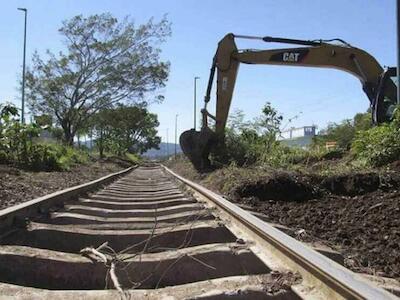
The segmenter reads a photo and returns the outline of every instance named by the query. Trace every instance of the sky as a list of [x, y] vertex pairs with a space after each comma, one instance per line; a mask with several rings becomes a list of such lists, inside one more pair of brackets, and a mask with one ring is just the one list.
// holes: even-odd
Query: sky
[[[376, 58], [382, 66], [394, 66], [396, 62], [396, 27], [395, 0], [338, 0], [334, 1], [316, 0], [200, 0], [150, 0], [144, 1], [128, 0], [24, 0], [6, 1], [1, 2], [0, 33], [0, 102], [11, 101], [20, 105], [20, 94], [17, 89], [22, 70], [23, 14], [17, 7], [28, 8], [27, 53], [28, 66], [35, 49], [42, 53], [47, 49], [57, 52], [63, 49], [62, 38], [58, 32], [61, 22], [78, 14], [87, 15], [109, 12], [120, 19], [129, 14], [139, 25], [152, 17], [159, 21], [165, 14], [172, 23], [172, 35], [162, 47], [162, 60], [168, 60], [171, 64], [169, 80], [162, 92], [166, 98], [162, 104], [152, 104], [149, 109], [158, 115], [160, 123], [159, 134], [165, 142], [167, 138], [172, 143], [175, 138], [175, 117], [178, 113], [178, 134], [193, 127], [193, 80], [195, 76], [201, 77], [197, 82], [198, 121], [202, 106], [212, 60], [218, 41], [230, 32], [243, 35], [268, 36], [302, 39], [321, 39], [340, 38], [357, 47], [366, 50]], [[267, 100], [284, 116], [284, 127], [297, 127], [315, 124], [321, 129], [330, 122], [339, 122], [367, 109], [369, 103], [358, 79], [339, 70], [257, 65], [241, 65], [239, 71], [230, 112], [241, 109], [249, 120], [258, 116]], [[242, 40], [237, 42], [240, 49], [264, 49], [289, 46]], [[212, 113], [215, 109], [215, 92], [208, 107]]]

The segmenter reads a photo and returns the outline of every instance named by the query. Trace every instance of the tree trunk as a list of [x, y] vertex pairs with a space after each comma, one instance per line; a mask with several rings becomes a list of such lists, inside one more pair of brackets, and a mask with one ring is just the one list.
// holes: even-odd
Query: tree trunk
[[100, 158], [103, 158], [104, 156], [103, 149], [104, 151], [103, 146], [103, 131], [104, 130], [100, 129], [100, 138], [98, 140], [99, 144], [98, 142], [99, 152]]
[[71, 131], [70, 126], [65, 126], [67, 127], [63, 127], [65, 143], [70, 146], [73, 146], [74, 135], [73, 134]]

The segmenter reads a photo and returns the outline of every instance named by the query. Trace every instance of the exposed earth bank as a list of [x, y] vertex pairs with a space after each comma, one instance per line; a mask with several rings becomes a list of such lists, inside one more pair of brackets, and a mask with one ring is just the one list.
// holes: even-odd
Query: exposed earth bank
[[169, 166], [181, 175], [201, 183], [211, 189], [224, 195], [229, 199], [240, 204], [251, 206], [253, 210], [265, 214], [270, 222], [284, 225], [302, 234], [293, 237], [306, 242], [319, 242], [341, 252], [345, 258], [345, 265], [355, 271], [376, 275], [400, 279], [400, 177], [396, 171], [372, 171], [324, 176], [311, 173], [280, 171], [270, 169], [229, 167], [217, 170], [209, 174], [198, 174], [187, 161], [182, 159], [175, 162], [169, 162]]
[[130, 166], [129, 162], [115, 158], [111, 159], [91, 161], [90, 163], [73, 167], [69, 171], [57, 172], [35, 172], [19, 169], [9, 165], [0, 164], [0, 209], [15, 205], [50, 193], [97, 179], [108, 174], [122, 170]]

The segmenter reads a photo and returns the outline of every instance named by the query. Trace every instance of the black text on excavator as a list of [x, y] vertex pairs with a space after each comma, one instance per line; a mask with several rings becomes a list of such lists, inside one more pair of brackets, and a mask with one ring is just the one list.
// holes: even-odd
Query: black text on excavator
[[[202, 126], [201, 131], [190, 130], [183, 132], [180, 138], [180, 144], [184, 153], [200, 172], [211, 168], [209, 155], [224, 143], [224, 132], [227, 120], [239, 65], [240, 63], [291, 66], [333, 68], [347, 72], [355, 76], [360, 80], [363, 89], [369, 99], [373, 122], [376, 124], [388, 121], [392, 118], [393, 112], [397, 103], [396, 86], [392, 79], [396, 74], [396, 68], [383, 69], [373, 56], [362, 50], [352, 46], [340, 39], [307, 41], [282, 38], [243, 36], [231, 34], [227, 34], [219, 43], [212, 65], [205, 98], [205, 105], [202, 111]], [[270, 50], [238, 50], [234, 38], [257, 39], [267, 42], [271, 42], [302, 45], [302, 47]], [[210, 100], [210, 96], [215, 73], [217, 72], [216, 107], [215, 117], [207, 111], [207, 104]], [[215, 121], [215, 131], [209, 127], [208, 117]]]

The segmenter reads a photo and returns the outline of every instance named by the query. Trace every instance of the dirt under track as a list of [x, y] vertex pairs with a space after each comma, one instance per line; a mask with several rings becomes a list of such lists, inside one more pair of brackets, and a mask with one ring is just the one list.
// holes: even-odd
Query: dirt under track
[[[307, 242], [322, 242], [344, 254], [346, 266], [356, 271], [376, 275], [400, 278], [400, 191], [396, 189], [386, 191], [379, 189], [379, 179], [377, 185], [375, 177], [370, 174], [339, 178], [330, 178], [323, 180], [320, 186], [299, 180], [295, 186], [292, 181], [280, 182], [280, 186], [277, 190], [275, 179], [275, 188], [274, 193], [261, 193], [259, 188], [266, 189], [262, 182], [251, 185], [245, 184], [236, 190], [233, 197], [235, 201], [253, 206], [259, 212], [265, 214], [270, 222], [282, 224], [300, 233], [295, 237]], [[278, 190], [293, 196], [285, 198], [292, 201], [285, 200], [281, 197], [274, 197]], [[333, 192], [325, 190], [328, 182]], [[351, 196], [339, 194], [352, 194]]]
[[[170, 166], [185, 176], [202, 183], [215, 191], [240, 204], [250, 206], [256, 211], [265, 215], [268, 222], [284, 225], [289, 228], [295, 238], [307, 242], [316, 242], [327, 245], [343, 254], [345, 265], [354, 271], [393, 278], [400, 279], [400, 187], [397, 172], [375, 173], [355, 173], [331, 176], [325, 176], [307, 175], [295, 172], [262, 172], [250, 169], [218, 170], [213, 173], [200, 175], [190, 170], [184, 161]], [[226, 182], [231, 181], [235, 178], [235, 183], [226, 188]]]

